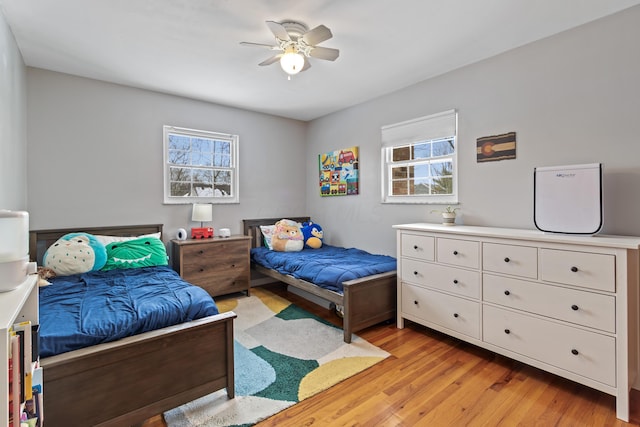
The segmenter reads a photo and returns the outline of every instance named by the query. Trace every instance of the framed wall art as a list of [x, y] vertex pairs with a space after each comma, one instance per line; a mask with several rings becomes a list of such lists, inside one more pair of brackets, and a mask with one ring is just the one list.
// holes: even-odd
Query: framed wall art
[[334, 196], [357, 195], [359, 191], [358, 168], [359, 170], [359, 151], [357, 146], [355, 146], [321, 154], [318, 156], [319, 162], [319, 177], [320, 195], [323, 197]]

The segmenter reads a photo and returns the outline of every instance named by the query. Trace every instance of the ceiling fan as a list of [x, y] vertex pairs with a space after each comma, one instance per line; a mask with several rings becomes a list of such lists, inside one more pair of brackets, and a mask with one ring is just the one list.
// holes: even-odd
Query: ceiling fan
[[267, 25], [276, 38], [276, 45], [247, 42], [241, 42], [240, 45], [261, 47], [281, 52], [267, 59], [258, 65], [263, 66], [270, 65], [279, 61], [284, 71], [290, 76], [306, 70], [310, 67], [309, 57], [333, 61], [339, 57], [339, 49], [320, 47], [316, 45], [333, 37], [331, 30], [322, 24], [310, 30], [306, 24], [295, 21], [286, 21], [280, 22], [266, 21]]

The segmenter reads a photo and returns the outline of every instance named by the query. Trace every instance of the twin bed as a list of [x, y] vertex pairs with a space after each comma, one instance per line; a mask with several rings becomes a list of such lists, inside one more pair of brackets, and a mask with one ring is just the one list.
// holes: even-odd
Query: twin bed
[[[168, 267], [145, 267], [140, 269], [103, 271], [57, 278], [40, 292], [41, 360], [44, 375], [45, 417], [48, 426], [88, 425], [97, 426], [119, 426], [136, 424], [163, 412], [225, 387], [229, 398], [234, 398], [233, 312], [218, 314], [212, 299], [200, 288], [188, 284]], [[47, 248], [62, 236], [79, 229], [30, 231], [30, 252], [32, 259], [40, 261]], [[83, 232], [99, 235], [120, 236], [136, 236], [162, 232], [162, 225], [82, 228]], [[79, 332], [70, 328], [80, 319], [90, 321], [95, 318], [93, 323], [83, 323]], [[157, 329], [156, 320], [168, 325]], [[128, 318], [119, 317], [124, 312], [131, 312]], [[116, 322], [105, 326], [108, 317]], [[89, 298], [89, 294], [95, 294], [100, 300]], [[107, 293], [97, 292], [102, 287]]]
[[[225, 387], [229, 398], [234, 398], [233, 319], [237, 316], [232, 312], [218, 314], [213, 299], [200, 288], [186, 283], [168, 267], [156, 266], [125, 270], [99, 271], [57, 278], [52, 285], [41, 289], [41, 363], [44, 374], [45, 418], [48, 426], [80, 425], [103, 426], [132, 425]], [[352, 333], [395, 317], [396, 305], [396, 283], [395, 258], [373, 255], [375, 262], [354, 278], [325, 286], [299, 277], [296, 272], [287, 272], [280, 267], [270, 268], [252, 262], [255, 273], [284, 282], [343, 307], [344, 342], [351, 342]], [[44, 252], [63, 235], [78, 231], [98, 235], [121, 236], [139, 236], [162, 232], [162, 224], [149, 225], [30, 231], [30, 257], [41, 263]], [[265, 218], [244, 220], [244, 234], [253, 237], [252, 253], [255, 261], [264, 250], [260, 226], [273, 224], [280, 219]], [[342, 277], [349, 278], [359, 265], [348, 266]], [[158, 317], [165, 318], [166, 326], [154, 324]], [[87, 299], [91, 293], [100, 294], [100, 300]], [[305, 222], [308, 217], [293, 217], [294, 221]], [[82, 325], [79, 330], [68, 327], [77, 323]], [[315, 258], [326, 251], [311, 252]], [[130, 317], [119, 317], [122, 312], [129, 312]], [[107, 319], [115, 322], [105, 327]], [[161, 297], [150, 300], [149, 295]], [[369, 263], [361, 259], [357, 264]]]
[[[351, 342], [352, 333], [390, 319], [395, 319], [396, 307], [396, 261], [390, 257], [367, 254], [356, 249], [333, 248], [327, 245], [327, 250], [335, 253], [329, 254], [335, 258], [330, 258], [327, 252], [315, 249], [305, 249], [301, 252], [286, 252], [274, 253], [265, 248], [261, 227], [275, 224], [280, 218], [243, 219], [243, 228], [244, 234], [252, 237], [252, 282], [267, 277], [283, 282], [342, 307], [344, 340], [347, 344]], [[340, 278], [337, 283], [323, 280], [317, 272], [311, 272], [309, 276], [305, 275], [307, 268], [318, 259], [326, 256], [324, 263], [333, 263], [335, 267], [342, 267], [342, 271], [332, 276]], [[309, 220], [309, 217], [289, 217], [288, 219], [302, 223]], [[343, 263], [347, 256], [356, 255], [352, 263]], [[276, 264], [269, 263], [271, 257], [284, 257], [275, 260]]]

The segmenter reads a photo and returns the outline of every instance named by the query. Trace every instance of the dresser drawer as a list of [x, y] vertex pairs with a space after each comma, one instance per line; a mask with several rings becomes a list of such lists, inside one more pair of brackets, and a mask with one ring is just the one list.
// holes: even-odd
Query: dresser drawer
[[480, 296], [480, 275], [479, 271], [467, 270], [408, 259], [401, 259], [402, 273], [402, 280], [408, 282], [414, 283], [456, 294], [478, 299]]
[[488, 243], [483, 243], [483, 269], [489, 271], [513, 275], [528, 278], [536, 279], [538, 266], [537, 259], [537, 248], [533, 247], [512, 245]]
[[615, 255], [547, 249], [541, 249], [540, 253], [541, 257], [541, 279], [545, 281], [568, 284], [588, 288], [614, 292], [615, 288]]
[[542, 315], [584, 326], [595, 328], [611, 333], [615, 333], [615, 297], [611, 296], [570, 289], [488, 274], [483, 274], [483, 300], [512, 308]]
[[429, 261], [434, 261], [434, 251], [435, 241], [434, 237], [430, 236], [412, 234], [402, 233], [401, 236], [401, 257], [409, 257]]
[[616, 352], [615, 338], [530, 316], [490, 306], [483, 306], [483, 337], [486, 342], [528, 357], [557, 367], [610, 386], [616, 387]]
[[472, 301], [419, 287], [414, 285], [402, 283], [402, 312], [406, 314], [463, 334], [478, 339], [480, 331], [480, 304]]
[[436, 242], [437, 246], [437, 261], [443, 263], [476, 269], [479, 269], [479, 253], [480, 243], [476, 241], [463, 240], [446, 238], [437, 238]]

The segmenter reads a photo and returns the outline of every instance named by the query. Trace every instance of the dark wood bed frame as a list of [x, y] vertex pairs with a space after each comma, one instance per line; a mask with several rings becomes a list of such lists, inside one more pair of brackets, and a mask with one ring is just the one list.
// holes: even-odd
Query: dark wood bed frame
[[[125, 426], [132, 425], [225, 387], [229, 398], [234, 398], [233, 320], [237, 316], [232, 312], [228, 312], [110, 342], [42, 359], [44, 388], [45, 422], [50, 427], [79, 425], [92, 426]], [[80, 228], [30, 231], [30, 252], [32, 260], [40, 261], [45, 250], [60, 237], [70, 232], [81, 231], [93, 234], [132, 236], [162, 232], [162, 224], [115, 227], [86, 227]]]
[[[324, 289], [310, 282], [304, 281], [252, 263], [252, 280], [257, 278], [266, 276], [277, 280], [339, 305], [343, 306], [343, 319], [344, 341], [349, 344], [353, 333], [368, 327], [390, 319], [395, 319], [396, 309], [396, 271], [373, 275], [358, 279], [343, 282], [343, 294]], [[243, 219], [243, 233], [252, 237], [253, 248], [263, 246], [263, 237], [260, 229], [260, 225], [274, 225], [280, 218], [263, 218], [259, 219]], [[286, 217], [289, 219], [300, 222], [308, 221], [310, 217]]]

